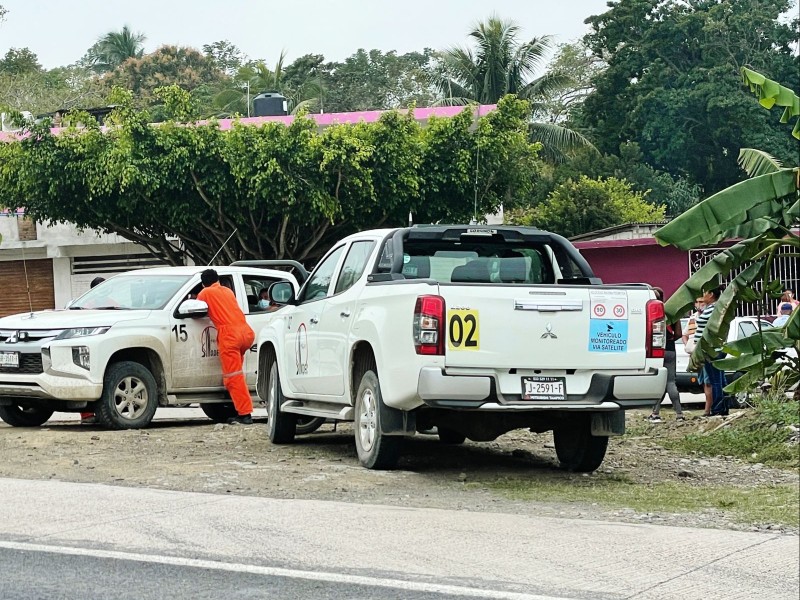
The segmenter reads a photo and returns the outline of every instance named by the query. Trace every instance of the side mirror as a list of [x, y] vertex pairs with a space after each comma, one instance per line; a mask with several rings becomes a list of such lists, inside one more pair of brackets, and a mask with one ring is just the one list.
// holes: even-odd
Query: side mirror
[[208, 305], [203, 301], [195, 299], [187, 299], [180, 304], [177, 310], [177, 314], [175, 316], [178, 318], [198, 318], [207, 316], [208, 312]]
[[268, 291], [270, 300], [273, 303], [283, 305], [295, 303], [295, 294], [294, 289], [291, 283], [286, 281], [274, 282], [270, 287]]

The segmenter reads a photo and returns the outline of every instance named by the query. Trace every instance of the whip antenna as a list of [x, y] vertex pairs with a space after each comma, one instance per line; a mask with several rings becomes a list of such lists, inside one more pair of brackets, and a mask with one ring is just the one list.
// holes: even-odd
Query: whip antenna
[[478, 224], [477, 215], [478, 187], [478, 178], [480, 154], [480, 149], [479, 128], [478, 124], [482, 105], [479, 102], [476, 117], [475, 125], [476, 137], [476, 164], [475, 169], [474, 192], [473, 222], [473, 224]]
[[238, 231], [238, 227], [234, 229], [234, 230], [230, 235], [220, 247], [219, 249], [206, 266], [210, 266], [212, 265], [214, 261], [224, 248], [230, 240], [236, 233]]

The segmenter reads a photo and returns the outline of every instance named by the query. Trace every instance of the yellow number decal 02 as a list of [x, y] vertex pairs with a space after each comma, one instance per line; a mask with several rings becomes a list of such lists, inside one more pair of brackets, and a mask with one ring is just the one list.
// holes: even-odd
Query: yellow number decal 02
[[477, 310], [463, 309], [454, 309], [448, 311], [448, 349], [459, 351], [475, 351], [480, 349], [479, 340], [479, 319]]

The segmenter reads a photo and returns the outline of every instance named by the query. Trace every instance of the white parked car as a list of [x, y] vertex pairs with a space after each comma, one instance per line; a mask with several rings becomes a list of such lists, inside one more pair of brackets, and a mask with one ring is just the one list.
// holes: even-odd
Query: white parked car
[[[216, 345], [216, 331], [207, 315], [207, 304], [193, 298], [201, 290], [200, 273], [207, 267], [165, 267], [132, 271], [112, 277], [73, 301], [67, 309], [14, 315], [0, 319], [0, 419], [13, 426], [37, 426], [46, 422], [55, 411], [75, 412], [93, 410], [101, 424], [117, 429], [146, 427], [158, 407], [197, 403], [213, 421], [222, 422], [236, 413], [222, 382], [221, 366]], [[257, 334], [272, 313], [258, 307], [258, 293], [280, 280], [296, 291], [299, 282], [289, 272], [273, 269], [234, 266], [217, 268], [222, 283], [234, 291], [249, 324]], [[255, 347], [245, 357], [246, 380], [251, 389], [255, 389], [257, 361]]]

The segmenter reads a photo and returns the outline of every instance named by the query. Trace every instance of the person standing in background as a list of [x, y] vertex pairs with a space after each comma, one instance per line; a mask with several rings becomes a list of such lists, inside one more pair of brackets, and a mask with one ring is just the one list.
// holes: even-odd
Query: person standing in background
[[[667, 325], [667, 334], [664, 358], [664, 365], [667, 369], [667, 381], [666, 392], [671, 402], [676, 415], [676, 421], [682, 421], [685, 419], [680, 401], [680, 397], [676, 382], [676, 354], [675, 341], [682, 337], [680, 317], [675, 322]], [[648, 419], [650, 422], [659, 423], [663, 421], [660, 416], [661, 398], [655, 404]], [[658, 287], [653, 287], [657, 300], [664, 302], [664, 294], [662, 289]]]
[[[728, 415], [728, 410], [723, 389], [726, 385], [724, 372], [713, 366], [712, 360], [723, 357], [721, 350], [717, 349], [717, 356], [711, 360], [706, 359], [702, 371], [704, 389], [706, 398], [704, 416]], [[694, 335], [695, 344], [699, 344], [706, 326], [714, 310], [715, 305], [721, 294], [720, 288], [703, 291], [702, 299], [705, 303], [705, 307], [697, 320], [697, 329]]]

